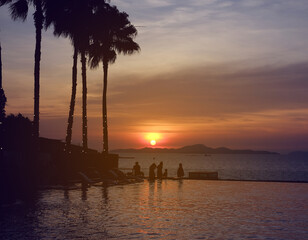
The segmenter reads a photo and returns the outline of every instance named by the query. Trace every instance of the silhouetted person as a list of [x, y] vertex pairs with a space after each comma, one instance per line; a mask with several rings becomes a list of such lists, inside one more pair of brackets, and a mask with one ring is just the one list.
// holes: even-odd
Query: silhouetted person
[[141, 174], [140, 168], [141, 170], [139, 163], [137, 162], [135, 162], [135, 165], [133, 167], [133, 175], [136, 176], [140, 176]]
[[82, 201], [86, 201], [87, 199], [87, 194], [88, 188], [87, 190], [88, 185], [86, 185], [82, 184], [82, 196], [81, 194]]
[[149, 180], [155, 180], [155, 174], [156, 164], [154, 163], [150, 166], [149, 171]]
[[163, 178], [167, 178], [168, 176], [168, 170], [166, 168], [163, 174]]
[[177, 177], [182, 178], [184, 175], [184, 171], [181, 163], [180, 162], [179, 167], [177, 171]]
[[163, 168], [163, 162], [160, 162], [158, 166], [157, 167], [157, 177], [158, 179], [162, 179], [163, 173], [162, 174]]

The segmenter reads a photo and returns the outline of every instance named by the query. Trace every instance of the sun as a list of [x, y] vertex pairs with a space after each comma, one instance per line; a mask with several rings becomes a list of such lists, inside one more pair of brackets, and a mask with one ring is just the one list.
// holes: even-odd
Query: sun
[[149, 133], [145, 133], [143, 137], [144, 137], [144, 139], [148, 146], [149, 143], [152, 146], [157, 146], [157, 144], [161, 141], [162, 137], [163, 136], [159, 133], [147, 132]]

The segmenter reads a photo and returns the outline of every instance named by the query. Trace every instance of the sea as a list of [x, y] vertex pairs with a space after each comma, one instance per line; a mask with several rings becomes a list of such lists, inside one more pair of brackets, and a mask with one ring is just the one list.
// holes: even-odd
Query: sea
[[151, 182], [147, 180], [138, 183], [122, 185], [106, 186], [98, 184], [87, 188], [77, 187], [72, 189], [54, 188], [42, 190], [30, 201], [25, 202], [19, 201], [9, 205], [1, 205], [0, 210], [0, 239], [182, 239], [203, 239], [232, 240], [245, 239], [288, 240], [303, 240], [308, 239], [308, 185], [307, 181], [308, 165], [308, 160], [299, 158], [295, 159], [287, 155], [210, 155], [160, 154], [122, 154], [118, 166], [128, 172], [137, 160], [147, 176], [148, 168], [153, 162], [158, 163], [162, 161], [168, 170], [170, 177], [175, 176], [178, 164], [182, 163], [186, 175], [191, 171], [218, 171], [220, 180], [193, 180], [185, 179], [179, 180], [167, 179]]
[[284, 155], [280, 154], [214, 154], [210, 155], [206, 154], [187, 154], [165, 153], [156, 154], [154, 153], [121, 153], [120, 156], [119, 166], [124, 171], [129, 171], [137, 161], [145, 175], [148, 176], [149, 166], [155, 162], [157, 166], [162, 160], [164, 168], [168, 170], [168, 177], [176, 177], [177, 170], [179, 163], [182, 163], [186, 178], [190, 172], [198, 172], [203, 171], [214, 172], [218, 172], [219, 179], [228, 180], [246, 180], [269, 181], [287, 181], [308, 182], [308, 154], [289, 154]]

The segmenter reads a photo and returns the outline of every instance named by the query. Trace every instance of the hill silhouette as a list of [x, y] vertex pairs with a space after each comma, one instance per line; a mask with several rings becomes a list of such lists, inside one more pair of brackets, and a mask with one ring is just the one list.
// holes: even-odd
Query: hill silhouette
[[132, 149], [134, 148], [126, 149], [116, 149], [111, 152], [124, 153], [174, 153], [195, 154], [279, 154], [275, 152], [263, 151], [258, 151], [246, 149], [247, 150], [234, 150], [227, 148], [223, 147], [215, 148], [208, 147], [202, 144], [194, 144], [196, 145], [183, 146], [185, 147], [177, 148], [147, 148], [149, 147], [138, 149]]

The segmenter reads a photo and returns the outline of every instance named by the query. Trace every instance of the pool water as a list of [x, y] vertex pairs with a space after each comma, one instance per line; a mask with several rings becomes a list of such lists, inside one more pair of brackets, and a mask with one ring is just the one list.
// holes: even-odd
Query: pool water
[[0, 239], [160, 239], [286, 239], [299, 240], [308, 239], [308, 183], [247, 182], [235, 181], [170, 180], [151, 182], [146, 181], [140, 183], [107, 187], [99, 186], [93, 186], [87, 189], [62, 190], [56, 189], [40, 191], [38, 195], [30, 202], [18, 202], [14, 204], [0, 207]]

